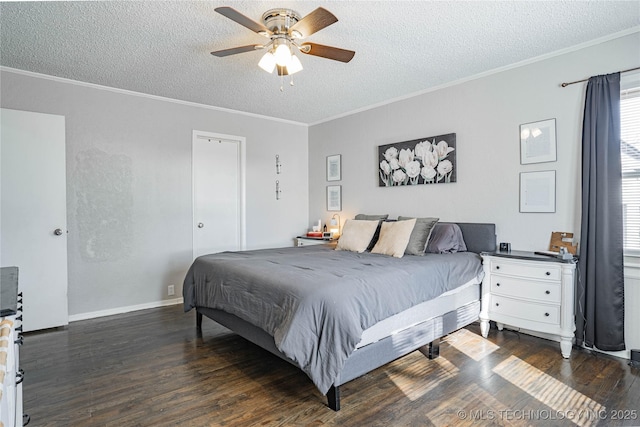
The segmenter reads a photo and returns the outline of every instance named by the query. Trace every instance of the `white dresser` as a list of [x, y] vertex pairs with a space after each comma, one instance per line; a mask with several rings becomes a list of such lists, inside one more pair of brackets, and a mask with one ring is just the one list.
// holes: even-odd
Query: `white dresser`
[[486, 338], [489, 331], [489, 321], [495, 321], [500, 331], [505, 326], [538, 336], [560, 342], [562, 356], [566, 358], [570, 356], [575, 330], [574, 307], [575, 274], [576, 264], [574, 260], [561, 260], [556, 258], [537, 255], [531, 252], [513, 251], [509, 252], [482, 253], [483, 265], [485, 275], [482, 284], [482, 306], [480, 317], [481, 334]]
[[28, 424], [29, 416], [23, 416], [22, 399], [22, 381], [25, 373], [19, 368], [19, 348], [22, 343], [22, 313], [21, 295], [17, 294], [18, 286], [18, 267], [5, 267], [1, 269], [0, 290], [0, 427], [7, 427], [22, 426]]

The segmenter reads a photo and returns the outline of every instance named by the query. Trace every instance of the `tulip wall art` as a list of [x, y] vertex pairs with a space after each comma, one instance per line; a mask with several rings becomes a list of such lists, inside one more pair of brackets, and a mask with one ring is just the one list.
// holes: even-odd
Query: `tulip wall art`
[[394, 186], [448, 183], [456, 182], [456, 133], [449, 134], [378, 146], [379, 162], [379, 186]]

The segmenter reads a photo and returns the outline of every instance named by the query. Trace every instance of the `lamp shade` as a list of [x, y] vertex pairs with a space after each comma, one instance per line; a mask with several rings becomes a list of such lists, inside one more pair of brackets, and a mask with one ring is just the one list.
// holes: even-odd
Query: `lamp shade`
[[290, 75], [302, 70], [304, 68], [303, 67], [300, 61], [296, 55], [292, 55], [290, 63], [287, 67], [288, 74], [290, 74]]
[[275, 57], [271, 52], [267, 52], [261, 59], [258, 65], [264, 70], [269, 73], [272, 73], [276, 65], [276, 61]]
[[288, 67], [291, 62], [292, 57], [290, 47], [285, 43], [279, 45], [276, 49], [274, 54], [275, 56], [276, 64], [280, 66]]

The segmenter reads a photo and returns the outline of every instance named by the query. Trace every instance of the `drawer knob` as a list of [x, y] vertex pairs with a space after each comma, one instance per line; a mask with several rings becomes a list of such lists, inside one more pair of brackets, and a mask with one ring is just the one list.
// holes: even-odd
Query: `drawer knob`
[[550, 291], [548, 290], [544, 292], [546, 293], [545, 294], [549, 295], [550, 293]]
[[548, 270], [545, 274], [548, 276], [552, 275], [551, 274]]
[[499, 270], [500, 268], [500, 266], [496, 266], [496, 269]]
[[497, 306], [499, 306], [499, 303], [494, 304]]
[[545, 312], [545, 317], [549, 317], [550, 314], [547, 312], [546, 314]]
[[496, 286], [499, 287], [500, 285], [500, 283], [496, 283]]

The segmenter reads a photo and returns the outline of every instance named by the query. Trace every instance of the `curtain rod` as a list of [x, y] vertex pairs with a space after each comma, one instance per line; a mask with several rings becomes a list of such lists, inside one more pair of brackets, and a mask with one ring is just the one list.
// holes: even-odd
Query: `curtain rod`
[[[588, 78], [586, 79], [584, 79], [580, 80], [561, 84], [561, 87], [566, 87], [566, 86], [582, 82], [585, 82], [589, 80]], [[623, 73], [631, 71], [640, 70], [640, 67], [636, 67], [630, 69], [619, 71], [619, 73]]]

